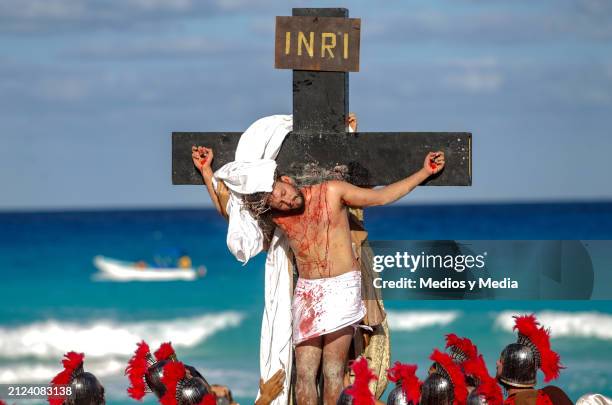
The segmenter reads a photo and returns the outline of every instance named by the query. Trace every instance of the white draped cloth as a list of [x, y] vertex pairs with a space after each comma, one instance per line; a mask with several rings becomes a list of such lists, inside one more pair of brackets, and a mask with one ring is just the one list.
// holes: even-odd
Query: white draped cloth
[[[276, 164], [275, 159], [286, 136], [292, 130], [293, 120], [291, 115], [275, 115], [259, 119], [243, 133], [238, 144], [234, 161], [223, 166], [214, 173], [213, 181], [222, 180], [231, 192], [226, 208], [229, 219], [227, 239], [228, 248], [236, 258], [244, 264], [251, 258], [263, 250], [264, 236], [256, 220], [246, 209], [242, 209], [241, 195], [259, 192], [272, 192]], [[289, 270], [291, 251], [287, 238], [280, 229], [276, 228], [269, 247], [265, 267], [265, 304], [261, 329], [260, 352], [260, 374], [263, 379], [268, 380], [278, 369], [284, 369], [286, 374], [283, 393], [273, 401], [271, 405], [285, 405], [289, 403], [289, 389], [292, 367], [292, 316], [291, 312], [292, 292], [291, 276]]]

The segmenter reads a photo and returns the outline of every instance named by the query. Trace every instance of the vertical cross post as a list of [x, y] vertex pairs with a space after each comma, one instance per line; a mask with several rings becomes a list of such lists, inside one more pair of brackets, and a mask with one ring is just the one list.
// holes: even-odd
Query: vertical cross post
[[[298, 134], [305, 134], [344, 133], [346, 129], [346, 119], [348, 115], [349, 95], [349, 72], [293, 70], [293, 133]], [[342, 8], [293, 8], [292, 15], [306, 17], [341, 17], [348, 18], [348, 9]]]

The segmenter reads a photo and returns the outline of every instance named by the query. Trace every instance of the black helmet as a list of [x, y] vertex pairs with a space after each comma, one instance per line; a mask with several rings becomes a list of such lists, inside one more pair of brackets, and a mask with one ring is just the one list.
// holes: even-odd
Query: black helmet
[[538, 362], [533, 350], [529, 346], [517, 343], [513, 343], [505, 347], [501, 354], [501, 358], [502, 368], [501, 373], [498, 378], [501, 383], [507, 386], [523, 388], [532, 387], [536, 385], [536, 374], [538, 366]]
[[104, 405], [105, 401], [104, 388], [96, 377], [91, 372], [85, 372], [83, 367], [84, 353], [67, 352], [63, 361], [64, 370], [54, 377], [50, 384], [56, 386], [60, 385], [69, 387], [69, 391], [66, 392], [67, 396], [49, 396], [49, 401], [51, 405]]
[[419, 401], [422, 382], [418, 378], [416, 375], [417, 365], [403, 364], [399, 362], [395, 362], [393, 366], [387, 370], [387, 377], [389, 381], [394, 382], [396, 386], [389, 395], [387, 401], [387, 405], [416, 405]]
[[423, 384], [421, 390], [420, 405], [452, 405], [454, 400], [453, 385], [449, 378], [439, 373], [430, 374]]
[[545, 377], [544, 381], [548, 382], [558, 377], [559, 373], [562, 368], [558, 354], [550, 348], [550, 332], [542, 327], [533, 314], [523, 316], [515, 316], [515, 324], [513, 329], [518, 330], [518, 338], [516, 343], [506, 346], [502, 352], [500, 358], [502, 365], [502, 369], [498, 378], [501, 383], [506, 386], [522, 388], [528, 388], [536, 385], [536, 374], [538, 368], [542, 369]]
[[164, 365], [162, 380], [165, 387], [165, 394], [160, 398], [160, 402], [164, 405], [200, 405], [204, 404], [215, 405], [216, 401], [214, 394], [211, 393], [210, 387], [206, 381], [201, 378], [187, 374], [186, 366], [182, 363], [177, 361], [170, 361]]
[[474, 389], [468, 396], [466, 405], [490, 405], [485, 396], [478, 393], [476, 389]]
[[[396, 383], [395, 387], [388, 396], [386, 403], [388, 405], [409, 405], [413, 402], [408, 402], [405, 394], [402, 388], [401, 383]], [[415, 405], [417, 404], [412, 404]]]
[[339, 405], [352, 405], [353, 403], [353, 396], [347, 393], [347, 390], [351, 390], [352, 389], [352, 385], [350, 385], [345, 388], [344, 388], [339, 397], [336, 404]]
[[429, 359], [434, 361], [435, 371], [429, 375], [423, 384], [421, 390], [421, 398], [420, 403], [427, 405], [445, 405], [465, 403], [468, 394], [466, 384], [465, 377], [459, 366], [455, 363], [450, 355], [435, 349]]
[[63, 405], [101, 405], [105, 404], [104, 388], [96, 377], [91, 372], [84, 372], [81, 367], [81, 374], [76, 375], [70, 385], [72, 393], [65, 401]]
[[[164, 366], [170, 362], [178, 361], [177, 357], [174, 350], [169, 342], [161, 344], [157, 351], [152, 355], [146, 342], [143, 341], [139, 343], [134, 355], [129, 361], [125, 373], [130, 378], [131, 385], [128, 389], [129, 396], [135, 399], [140, 400], [148, 392], [153, 392], [159, 399], [165, 394], [165, 386], [162, 381], [164, 370]], [[210, 386], [199, 372], [192, 366], [185, 365], [185, 368], [191, 376], [201, 378], [210, 391]]]

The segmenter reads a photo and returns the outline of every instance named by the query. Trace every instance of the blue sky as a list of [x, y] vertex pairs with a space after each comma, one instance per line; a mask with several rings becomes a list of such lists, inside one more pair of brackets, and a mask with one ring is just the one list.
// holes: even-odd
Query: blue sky
[[210, 205], [203, 188], [170, 185], [170, 133], [174, 130], [193, 131], [242, 130], [262, 115], [291, 112], [291, 72], [273, 69], [273, 32], [275, 15], [291, 15], [291, 6], [348, 6], [351, 16], [362, 18], [361, 72], [350, 75], [350, 109], [359, 115], [361, 131], [471, 131], [474, 135], [474, 186], [467, 188], [419, 188], [402, 203], [579, 200], [612, 200], [609, 162], [612, 145], [612, 2], [605, 0], [548, 0], [346, 1], [342, 2], [222, 0], [0, 0], [0, 209], [192, 206]]

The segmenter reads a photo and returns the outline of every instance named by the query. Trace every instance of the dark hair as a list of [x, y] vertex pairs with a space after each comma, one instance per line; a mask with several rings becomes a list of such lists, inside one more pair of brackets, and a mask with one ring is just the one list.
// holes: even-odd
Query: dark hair
[[[259, 227], [261, 228], [264, 236], [265, 246], [270, 244], [276, 226], [272, 220], [272, 210], [269, 204], [269, 198], [272, 192], [256, 192], [258, 193], [247, 194], [243, 195], [242, 199], [244, 208], [248, 210], [251, 214], [258, 222]], [[274, 175], [274, 182], [278, 181], [281, 176], [276, 169]]]

